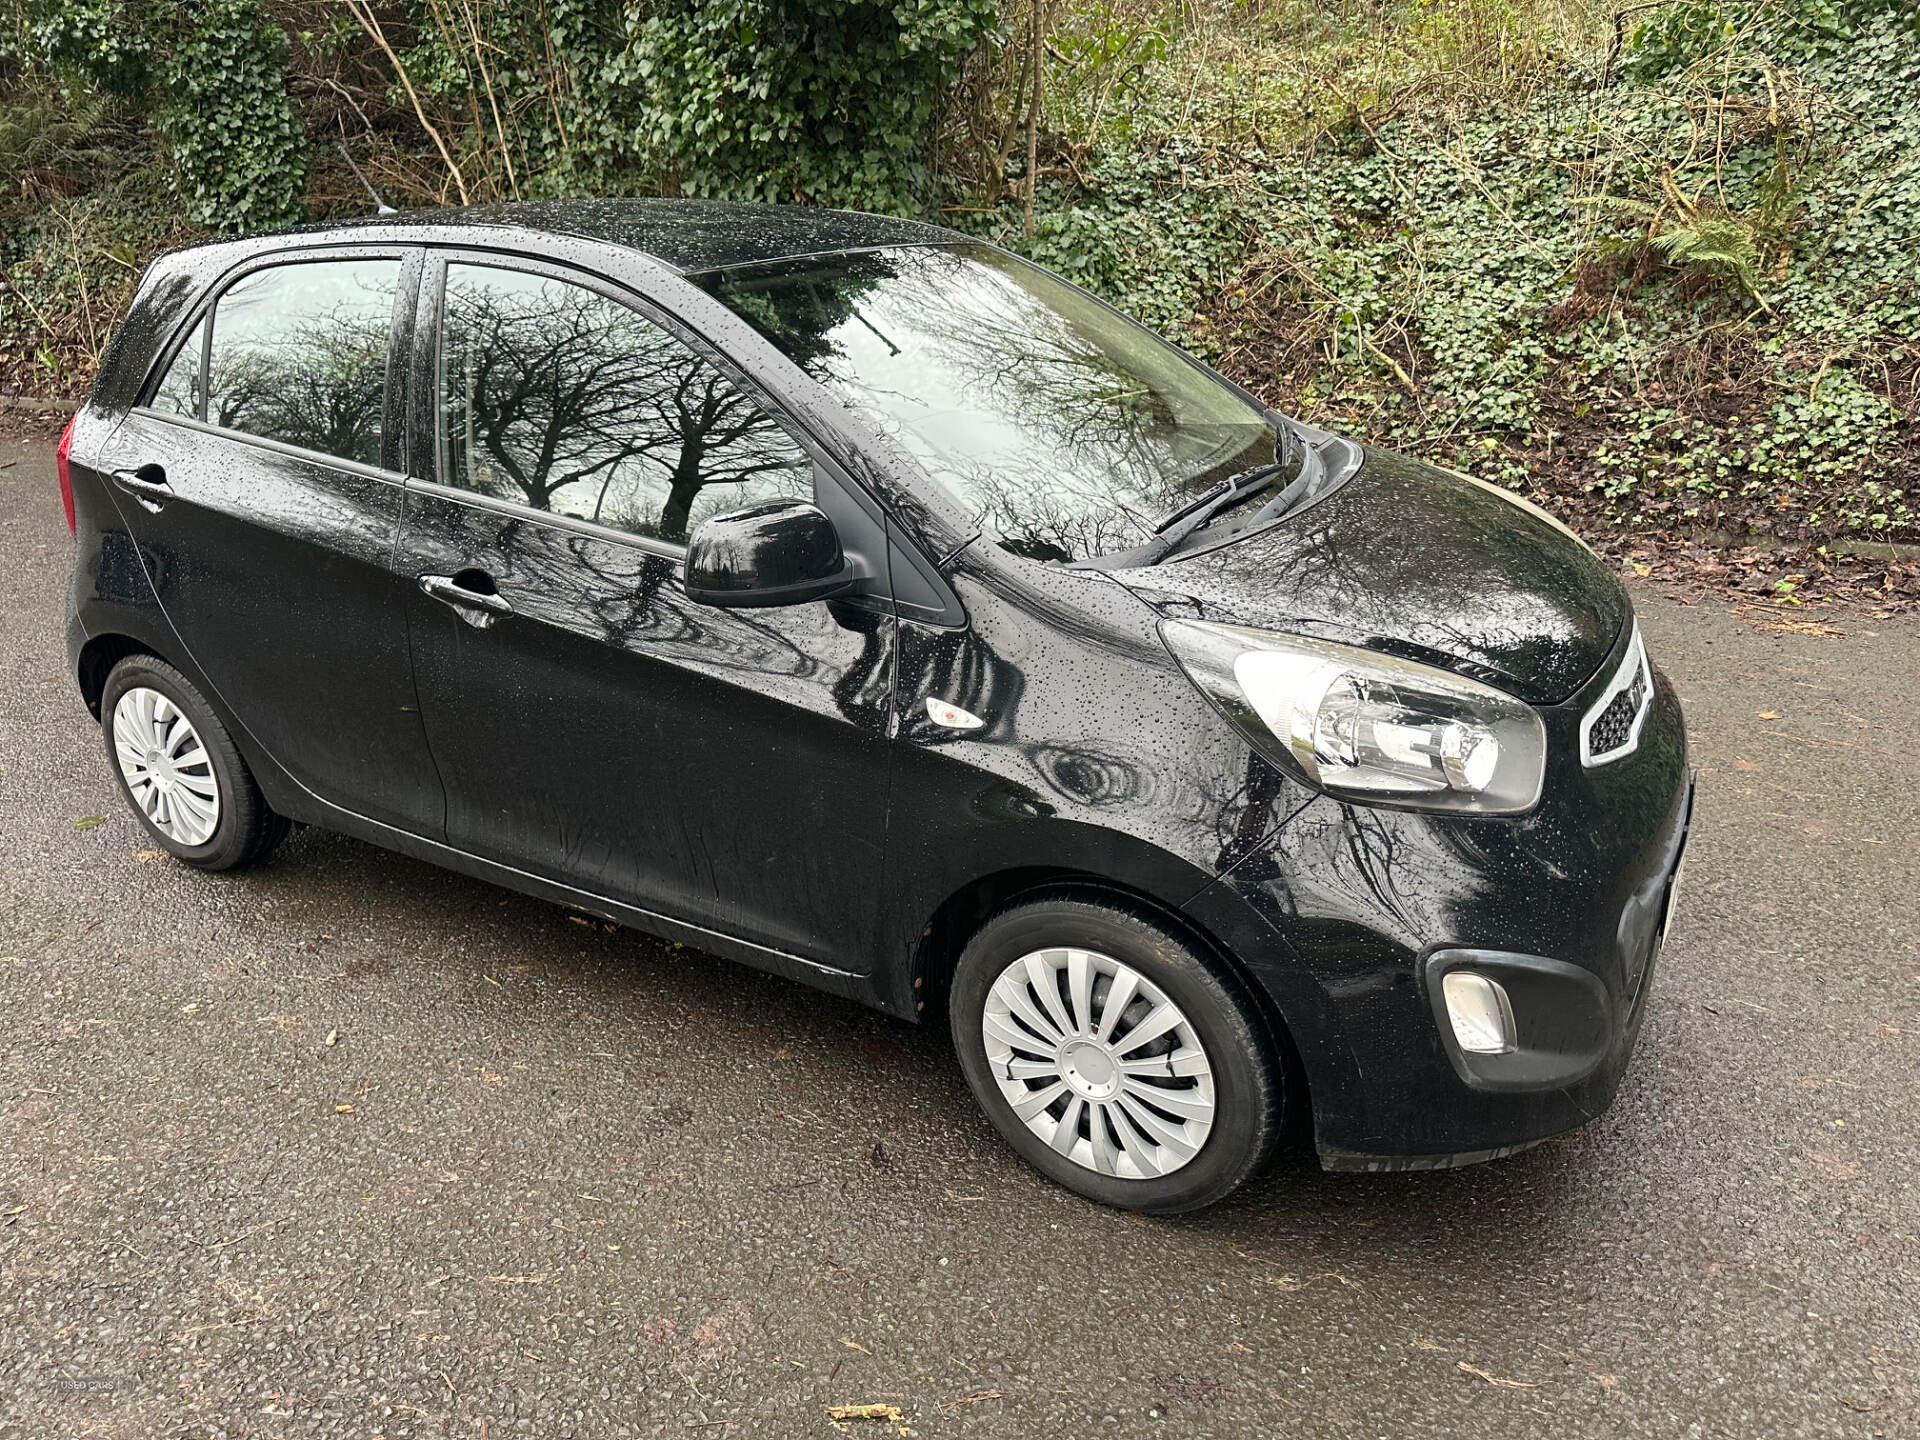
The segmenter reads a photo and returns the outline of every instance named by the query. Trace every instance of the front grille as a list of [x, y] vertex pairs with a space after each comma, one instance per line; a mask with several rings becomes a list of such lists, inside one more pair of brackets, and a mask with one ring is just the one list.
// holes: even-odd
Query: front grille
[[1625, 747], [1632, 738], [1633, 723], [1639, 712], [1644, 696], [1644, 680], [1637, 675], [1630, 688], [1615, 695], [1596, 719], [1590, 732], [1590, 750], [1595, 759], [1604, 758]]
[[1583, 764], [1591, 767], [1622, 758], [1636, 748], [1640, 726], [1651, 697], [1650, 675], [1642, 641], [1637, 626], [1630, 647], [1612, 681], [1584, 718], [1581, 731]]

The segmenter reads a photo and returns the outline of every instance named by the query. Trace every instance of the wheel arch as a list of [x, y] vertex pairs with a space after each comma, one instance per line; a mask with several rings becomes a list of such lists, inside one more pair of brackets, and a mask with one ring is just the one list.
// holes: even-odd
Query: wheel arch
[[145, 654], [169, 664], [176, 663], [142, 641], [123, 633], [103, 633], [89, 638], [81, 648], [75, 663], [75, 677], [89, 712], [98, 720], [107, 678], [115, 666], [130, 654]]

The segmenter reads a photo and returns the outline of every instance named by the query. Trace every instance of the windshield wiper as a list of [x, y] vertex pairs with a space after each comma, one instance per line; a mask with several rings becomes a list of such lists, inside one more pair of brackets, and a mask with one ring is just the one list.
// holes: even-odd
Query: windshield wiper
[[1155, 524], [1152, 539], [1142, 552], [1138, 564], [1145, 566], [1156, 565], [1187, 537], [1230, 507], [1267, 488], [1290, 467], [1284, 461], [1254, 467], [1231, 476], [1200, 496], [1175, 510]]

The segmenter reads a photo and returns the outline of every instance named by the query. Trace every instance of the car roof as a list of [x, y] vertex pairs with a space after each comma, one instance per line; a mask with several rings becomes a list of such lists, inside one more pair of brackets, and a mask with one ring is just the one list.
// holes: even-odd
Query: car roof
[[674, 198], [630, 198], [521, 202], [416, 210], [362, 217], [283, 232], [292, 235], [370, 226], [451, 230], [461, 227], [510, 228], [593, 239], [639, 252], [680, 273], [696, 273], [742, 265], [893, 246], [953, 243], [966, 238], [951, 230], [917, 221], [860, 212], [813, 207]]

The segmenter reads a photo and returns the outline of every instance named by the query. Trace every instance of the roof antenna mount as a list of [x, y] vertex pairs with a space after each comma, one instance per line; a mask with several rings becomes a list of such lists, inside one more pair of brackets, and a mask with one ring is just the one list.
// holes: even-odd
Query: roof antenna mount
[[336, 145], [347, 164], [375, 204], [377, 214], [382, 216], [397, 214], [398, 210], [385, 202], [354, 161], [343, 142]]

